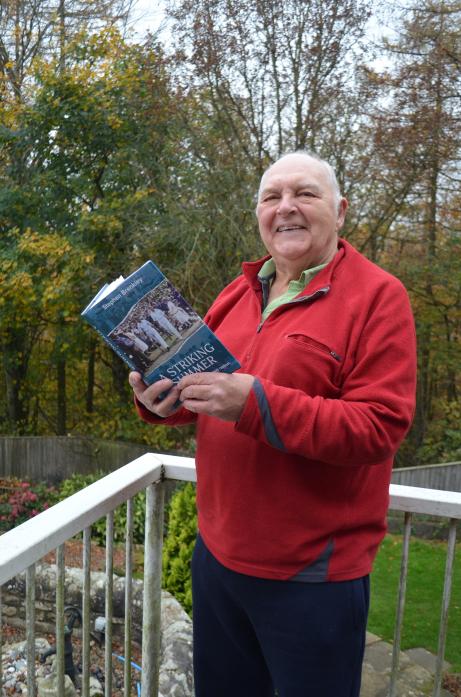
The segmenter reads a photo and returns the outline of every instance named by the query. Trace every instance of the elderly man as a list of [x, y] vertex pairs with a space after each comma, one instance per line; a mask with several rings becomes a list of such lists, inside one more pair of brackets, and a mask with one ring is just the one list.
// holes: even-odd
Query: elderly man
[[347, 242], [338, 238], [348, 203], [340, 196], [334, 173], [328, 164], [311, 154], [293, 153], [280, 158], [262, 177], [256, 210], [261, 237], [269, 256], [243, 265], [242, 274], [219, 295], [205, 319], [241, 364], [241, 371], [233, 374], [204, 373], [185, 376], [161, 402], [159, 396], [172, 382], [163, 380], [147, 388], [136, 372], [129, 375], [141, 416], [149, 422], [177, 425], [197, 420], [197, 501], [199, 534], [193, 560], [194, 658], [197, 697], [270, 697], [276, 690], [279, 697], [359, 697], [369, 593], [369, 574], [379, 544], [385, 532], [392, 459], [409, 427], [414, 409], [415, 379], [415, 331], [407, 294], [399, 281], [363, 257]]

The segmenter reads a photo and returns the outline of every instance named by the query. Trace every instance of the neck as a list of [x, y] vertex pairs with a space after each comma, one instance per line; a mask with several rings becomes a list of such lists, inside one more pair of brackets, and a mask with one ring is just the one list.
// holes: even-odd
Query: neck
[[334, 257], [338, 249], [336, 246], [328, 252], [322, 257], [314, 260], [304, 259], [289, 260], [283, 259], [275, 259], [273, 256], [276, 272], [276, 280], [282, 284], [288, 285], [291, 280], [298, 280], [302, 272], [306, 270], [311, 269], [323, 264], [328, 264]]
[[273, 300], [286, 292], [288, 289], [290, 281], [298, 280], [301, 274], [304, 269], [300, 267], [299, 271], [292, 268], [280, 268], [276, 264], [276, 273], [270, 288], [269, 297], [269, 301]]

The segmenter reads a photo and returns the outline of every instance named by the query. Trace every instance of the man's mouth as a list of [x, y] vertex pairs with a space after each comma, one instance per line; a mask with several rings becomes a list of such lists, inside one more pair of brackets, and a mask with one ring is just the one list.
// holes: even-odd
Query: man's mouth
[[301, 225], [281, 225], [276, 228], [276, 232], [286, 232], [300, 230], [305, 230], [306, 228], [305, 226]]

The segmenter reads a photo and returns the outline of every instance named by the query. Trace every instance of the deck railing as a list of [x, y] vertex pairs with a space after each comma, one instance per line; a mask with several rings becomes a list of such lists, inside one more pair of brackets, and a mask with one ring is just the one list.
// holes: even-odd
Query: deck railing
[[[56, 661], [58, 694], [64, 694], [64, 593], [65, 585], [64, 542], [83, 530], [82, 659], [82, 697], [89, 697], [90, 681], [90, 612], [91, 526], [101, 518], [106, 517], [105, 661], [105, 697], [112, 697], [113, 518], [115, 508], [127, 503], [125, 567], [125, 607], [124, 644], [125, 652], [124, 697], [131, 695], [131, 602], [133, 518], [132, 498], [140, 491], [146, 490], [146, 502], [142, 636], [142, 697], [158, 697], [160, 641], [161, 569], [165, 480], [196, 481], [194, 459], [162, 454], [146, 454], [105, 477], [0, 537], [0, 587], [21, 571], [26, 571], [27, 676], [28, 697], [36, 697], [35, 664], [35, 564], [50, 552], [56, 549]], [[433, 490], [397, 485], [390, 485], [390, 509], [405, 512], [404, 535], [389, 697], [395, 697], [405, 596], [412, 515], [420, 513], [449, 519], [449, 534], [433, 697], [440, 695], [456, 537], [457, 521], [461, 519], [461, 493]], [[0, 593], [0, 629], [1, 625], [1, 597]]]

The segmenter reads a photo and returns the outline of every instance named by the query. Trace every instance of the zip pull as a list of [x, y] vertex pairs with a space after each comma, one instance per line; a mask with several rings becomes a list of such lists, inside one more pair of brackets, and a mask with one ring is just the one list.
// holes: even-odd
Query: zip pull
[[256, 332], [259, 333], [261, 331], [264, 321], [265, 320], [261, 320], [261, 321], [258, 326]]
[[342, 358], [334, 351], [330, 350], [330, 354], [336, 361], [341, 362]]

